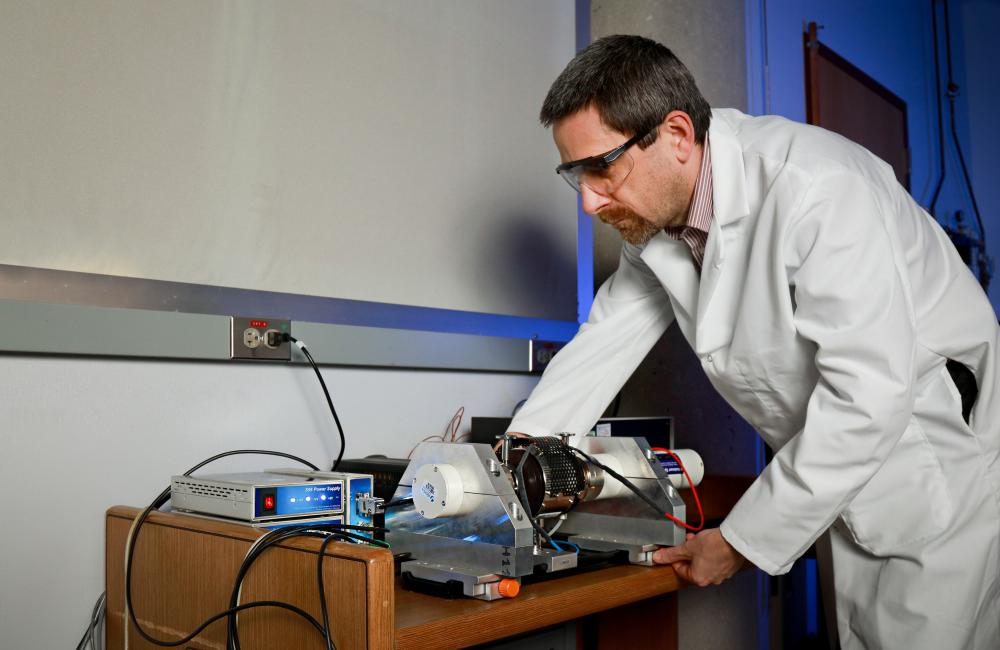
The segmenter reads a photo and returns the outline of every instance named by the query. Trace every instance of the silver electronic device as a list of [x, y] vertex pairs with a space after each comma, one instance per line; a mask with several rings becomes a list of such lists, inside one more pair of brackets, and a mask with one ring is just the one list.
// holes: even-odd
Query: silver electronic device
[[[535, 572], [537, 566], [550, 573], [576, 567], [578, 555], [574, 547], [590, 551], [627, 551], [630, 563], [652, 565], [652, 552], [661, 545], [681, 545], [685, 540], [685, 530], [665, 517], [664, 513], [685, 521], [685, 505], [658, 458], [643, 438], [583, 437], [577, 446], [581, 455], [567, 445], [567, 436], [526, 438], [506, 436], [498, 454], [488, 444], [424, 442], [418, 446], [386, 513], [387, 540], [395, 553], [409, 552], [412, 559], [401, 564], [401, 571], [408, 579], [444, 585], [461, 582], [463, 595], [491, 601], [512, 594], [511, 583]], [[657, 505], [657, 511], [602, 468], [586, 459], [586, 455], [624, 477]], [[557, 532], [567, 539], [553, 544], [546, 539]]]
[[311, 518], [329, 520], [359, 526], [372, 526], [372, 515], [381, 510], [381, 501], [373, 496], [373, 477], [368, 474], [321, 472], [293, 469], [276, 469], [263, 472], [186, 476], [173, 476], [171, 482], [171, 504], [174, 509], [257, 524], [298, 521]]

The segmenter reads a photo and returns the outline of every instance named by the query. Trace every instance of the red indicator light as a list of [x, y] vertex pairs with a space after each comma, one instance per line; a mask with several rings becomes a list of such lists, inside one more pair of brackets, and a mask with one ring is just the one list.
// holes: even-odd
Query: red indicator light
[[275, 497], [269, 495], [264, 497], [264, 510], [273, 510], [275, 506]]
[[268, 322], [264, 320], [250, 320], [250, 326], [254, 328], [268, 328]]

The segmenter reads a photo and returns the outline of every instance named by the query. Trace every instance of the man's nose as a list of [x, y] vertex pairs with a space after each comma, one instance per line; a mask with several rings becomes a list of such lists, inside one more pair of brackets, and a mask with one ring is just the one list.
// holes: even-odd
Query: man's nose
[[610, 203], [610, 199], [596, 192], [585, 184], [581, 184], [580, 190], [582, 201], [582, 208], [587, 214], [594, 215], [601, 209]]

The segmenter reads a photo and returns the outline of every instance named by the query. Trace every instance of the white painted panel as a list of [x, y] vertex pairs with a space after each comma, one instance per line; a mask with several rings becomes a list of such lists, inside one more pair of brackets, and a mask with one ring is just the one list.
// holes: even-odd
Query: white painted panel
[[372, 0], [305, 1], [89, 0], [82, 2], [0, 2], [0, 218], [6, 227], [0, 242], [0, 263], [174, 281], [575, 321], [575, 196], [553, 173], [557, 153], [536, 117], [547, 87], [574, 53], [574, 2], [570, 0], [492, 2]]

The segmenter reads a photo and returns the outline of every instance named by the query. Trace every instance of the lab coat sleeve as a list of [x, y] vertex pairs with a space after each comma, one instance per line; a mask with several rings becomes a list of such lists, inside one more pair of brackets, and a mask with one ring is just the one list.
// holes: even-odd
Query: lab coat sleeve
[[720, 526], [723, 536], [750, 561], [773, 576], [789, 571], [792, 564], [841, 513], [882, 466], [907, 427], [913, 410], [916, 337], [912, 303], [896, 245], [877, 197], [865, 178], [841, 171], [811, 182], [783, 237], [782, 253], [793, 291], [793, 325], [798, 335], [814, 343], [818, 381], [809, 398], [803, 429], [784, 445]]
[[600, 288], [588, 318], [571, 341], [554, 356], [537, 385], [510, 425], [509, 430], [535, 436], [566, 432], [584, 435], [589, 431], [618, 391], [673, 320], [673, 313], [667, 294], [655, 276], [639, 257], [640, 249], [626, 243], [623, 248], [618, 269]]

